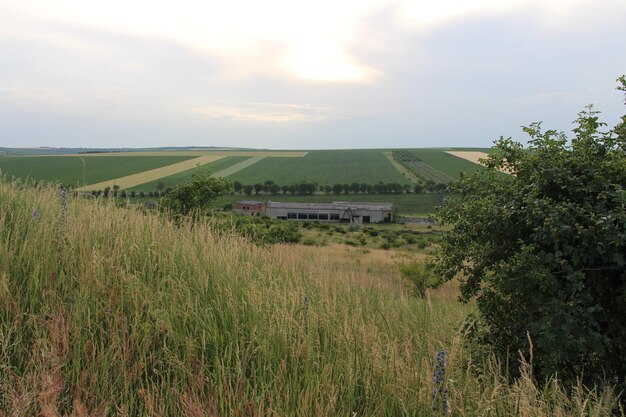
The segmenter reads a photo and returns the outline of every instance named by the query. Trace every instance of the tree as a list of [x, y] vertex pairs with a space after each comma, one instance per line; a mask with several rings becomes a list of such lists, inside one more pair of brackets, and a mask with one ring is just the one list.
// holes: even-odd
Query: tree
[[244, 187], [243, 185], [243, 190], [246, 195], [249, 196], [252, 194], [253, 189], [252, 185], [245, 185]]
[[268, 190], [271, 195], [276, 195], [281, 191], [281, 187], [278, 185], [274, 183], [268, 185]]
[[[447, 280], [462, 272], [461, 293], [462, 300], [476, 299], [480, 315], [479, 339], [490, 345], [501, 359], [517, 357], [517, 351], [529, 352], [529, 337], [534, 346], [534, 364], [539, 376], [557, 375], [562, 379], [572, 381], [583, 374], [588, 383], [607, 378], [613, 383], [626, 384], [626, 196], [626, 115], [613, 130], [605, 132], [596, 112], [590, 107], [579, 114], [570, 143], [564, 134], [552, 130], [542, 131], [539, 122], [523, 129], [530, 135], [528, 149], [510, 139], [500, 138], [486, 162], [487, 169], [464, 178], [450, 187], [457, 195], [446, 200], [440, 212], [440, 220], [454, 225], [443, 241], [440, 255], [436, 258], [436, 269]], [[622, 76], [620, 89], [626, 90], [626, 83]], [[506, 169], [511, 175], [501, 174], [500, 169]]]
[[161, 191], [163, 191], [165, 189], [165, 185], [163, 181], [158, 181], [156, 185], [156, 190]]
[[234, 191], [237, 193], [241, 194], [243, 187], [242, 183], [239, 181], [234, 181], [233, 186]]
[[194, 212], [201, 212], [207, 209], [209, 203], [216, 198], [227, 193], [231, 190], [232, 186], [231, 182], [225, 179], [211, 176], [211, 172], [206, 169], [202, 169], [195, 172], [190, 179], [174, 187], [171, 192], [161, 199], [161, 206], [166, 209], [170, 210], [172, 213], [185, 215]]
[[262, 191], [264, 187], [263, 184], [257, 183], [256, 182], [253, 186], [256, 195], [257, 195]]

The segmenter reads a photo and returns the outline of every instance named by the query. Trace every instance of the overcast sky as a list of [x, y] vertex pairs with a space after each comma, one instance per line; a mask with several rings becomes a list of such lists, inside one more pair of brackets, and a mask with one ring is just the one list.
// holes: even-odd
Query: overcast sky
[[593, 102], [611, 125], [626, 111], [622, 94], [615, 90], [615, 79], [626, 72], [626, 0], [405, 0], [228, 1], [174, 0], [0, 0], [0, 146], [15, 147], [47, 146], [84, 147], [221, 146], [287, 149], [459, 146], [488, 147], [500, 135], [526, 140], [519, 126], [542, 120], [545, 127], [568, 131], [579, 110]]

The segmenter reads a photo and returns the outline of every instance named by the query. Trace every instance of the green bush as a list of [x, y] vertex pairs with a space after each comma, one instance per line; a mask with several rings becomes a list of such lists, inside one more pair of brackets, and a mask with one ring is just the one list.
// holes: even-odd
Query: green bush
[[221, 178], [211, 176], [211, 172], [207, 169], [202, 169], [194, 173], [190, 179], [178, 185], [169, 193], [161, 199], [161, 207], [176, 215], [186, 215], [193, 212], [202, 212], [207, 210], [210, 202], [219, 196], [228, 193], [232, 187], [232, 183], [228, 180]]
[[[440, 218], [454, 226], [442, 242], [442, 253], [438, 261], [440, 271], [450, 280], [461, 271], [465, 277], [461, 287], [463, 301], [476, 298], [486, 330], [483, 341], [494, 348], [504, 362], [512, 353], [529, 350], [529, 338], [534, 346], [534, 366], [542, 377], [556, 375], [563, 380], [574, 381], [582, 375], [590, 383], [609, 380], [626, 386], [626, 221], [626, 114], [615, 128], [606, 132], [595, 111], [590, 107], [579, 114], [572, 139], [552, 130], [542, 131], [538, 123], [523, 129], [531, 136], [528, 149], [510, 139], [499, 139], [488, 160], [488, 169], [463, 178], [452, 187], [457, 194], [444, 202]], [[626, 90], [626, 80], [622, 76], [620, 89]], [[513, 175], [505, 175], [498, 171], [504, 167]], [[518, 365], [512, 361], [512, 372]]]
[[410, 262], [400, 263], [398, 267], [404, 282], [409, 291], [415, 296], [422, 299], [426, 294], [426, 290], [430, 288], [435, 288], [441, 285], [442, 280], [437, 278], [430, 268], [422, 262], [417, 260], [411, 260]]

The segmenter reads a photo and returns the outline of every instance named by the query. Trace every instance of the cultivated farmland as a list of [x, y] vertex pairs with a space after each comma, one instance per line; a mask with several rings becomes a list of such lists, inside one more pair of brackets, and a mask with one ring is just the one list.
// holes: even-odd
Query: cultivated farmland
[[476, 164], [480, 164], [480, 160], [487, 158], [488, 154], [484, 152], [478, 151], [447, 151], [448, 154], [464, 159]]
[[[299, 157], [306, 155], [306, 152], [278, 151], [189, 151], [173, 152], [146, 152], [126, 153], [123, 155], [130, 155], [137, 154], [145, 156], [158, 156], [164, 154], [181, 154], [191, 156], [196, 156], [196, 158], [186, 160], [175, 164], [169, 165], [127, 176], [113, 179], [94, 184], [88, 184], [80, 189], [84, 191], [91, 190], [96, 190], [117, 185], [124, 190], [142, 184], [193, 169], [210, 163], [229, 156], [250, 157], [248, 164], [251, 164], [266, 156], [286, 158]], [[102, 157], [111, 157], [116, 154], [107, 153], [98, 155]], [[242, 167], [247, 165], [244, 161]]]
[[268, 157], [250, 167], [228, 177], [246, 184], [262, 183], [270, 179], [278, 184], [290, 184], [295, 182], [306, 181], [316, 182], [321, 185], [331, 185], [339, 183], [351, 183], [355, 182], [373, 184], [380, 182], [407, 184], [411, 182], [395, 168], [384, 155], [383, 150], [322, 150], [318, 151], [310, 151], [305, 157], [297, 159], [277, 158]]
[[451, 177], [456, 179], [461, 178], [459, 174], [461, 171], [469, 173], [482, 169], [480, 165], [474, 163], [447, 153], [448, 149], [411, 149], [410, 152], [422, 161], [427, 164], [446, 174]]
[[[161, 178], [131, 187], [130, 187], [129, 191], [154, 191], [159, 182], [163, 182], [165, 188], [172, 188], [180, 183], [189, 179], [197, 169], [195, 166], [194, 168]], [[209, 169], [215, 174], [237, 165], [242, 162], [243, 162], [256, 157], [240, 156], [232, 156], [230, 157], [226, 157], [207, 164], [205, 167]]]
[[121, 157], [119, 153], [105, 158], [99, 155], [45, 156], [11, 157], [0, 157], [0, 170], [9, 177], [15, 177], [24, 179], [28, 178], [38, 181], [57, 181], [61, 183], [74, 186], [100, 182], [138, 173], [185, 161], [194, 157], [190, 155], [167, 155], [145, 156], [127, 155]]
[[428, 164], [410, 152], [405, 150], [392, 151], [392, 158], [401, 164], [413, 174], [424, 181], [433, 181], [437, 183], [447, 183], [455, 181], [456, 179]]

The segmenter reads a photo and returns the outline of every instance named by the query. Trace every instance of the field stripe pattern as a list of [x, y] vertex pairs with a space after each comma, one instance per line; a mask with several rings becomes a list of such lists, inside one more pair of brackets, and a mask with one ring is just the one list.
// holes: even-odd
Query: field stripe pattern
[[259, 161], [265, 158], [264, 156], [256, 156], [248, 159], [244, 161], [230, 167], [224, 169], [213, 174], [214, 176], [221, 177], [226, 177], [235, 173], [250, 166]]
[[156, 169], [145, 171], [140, 173], [98, 183], [89, 185], [79, 188], [79, 191], [96, 190], [103, 189], [107, 187], [112, 187], [117, 184], [121, 189], [125, 189], [147, 182], [164, 177], [210, 163], [224, 157], [220, 155], [206, 155]]
[[[216, 152], [208, 151], [206, 152], [163, 152], [168, 155], [173, 154], [180, 156], [198, 155], [198, 157], [174, 164], [136, 174], [87, 185], [78, 189], [82, 191], [96, 190], [117, 185], [122, 189], [126, 189], [201, 166], [229, 156], [250, 156], [251, 158], [245, 161], [239, 169], [228, 168], [216, 174], [218, 176], [223, 176], [230, 175], [253, 164], [267, 156], [292, 158], [306, 156], [307, 152], [291, 151], [287, 152], [277, 151], [224, 151]], [[128, 154], [147, 156], [154, 156], [160, 154], [153, 152], [129, 152]], [[108, 154], [104, 153], [97, 155], [103, 157], [115, 155], [119, 156], [121, 153], [114, 153]], [[220, 173], [226, 170], [226, 175]]]

